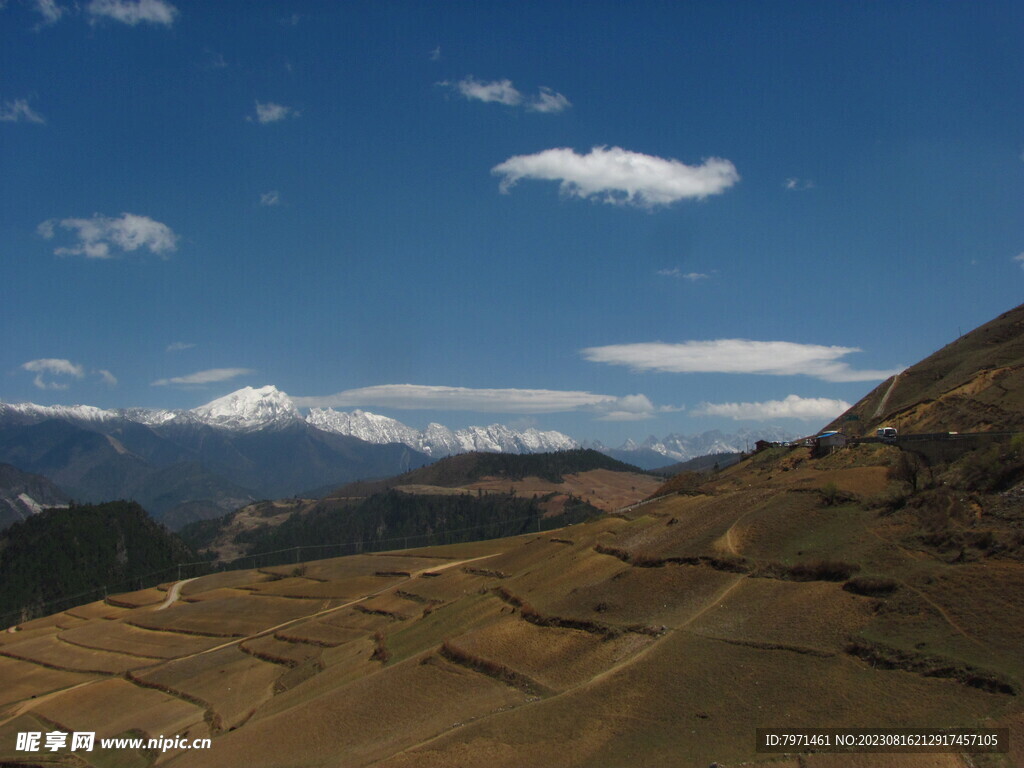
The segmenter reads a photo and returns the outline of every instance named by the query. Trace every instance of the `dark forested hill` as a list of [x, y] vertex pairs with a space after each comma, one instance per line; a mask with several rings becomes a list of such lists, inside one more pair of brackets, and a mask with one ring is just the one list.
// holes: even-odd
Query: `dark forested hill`
[[120, 501], [96, 505], [74, 505], [68, 508], [46, 510], [13, 525], [0, 535], [0, 615], [21, 610], [27, 616], [43, 613], [42, 606], [50, 601], [104, 587], [133, 589], [132, 580], [195, 559], [195, 554], [176, 537], [155, 521], [137, 503]]

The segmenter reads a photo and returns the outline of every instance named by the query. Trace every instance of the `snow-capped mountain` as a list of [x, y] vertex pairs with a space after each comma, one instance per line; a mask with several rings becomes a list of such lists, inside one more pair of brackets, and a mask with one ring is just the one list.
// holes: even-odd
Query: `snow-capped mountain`
[[190, 411], [200, 420], [211, 426], [220, 427], [240, 431], [249, 431], [291, 424], [304, 419], [288, 395], [271, 385], [260, 388], [246, 387]]
[[473, 426], [455, 431], [439, 423], [431, 423], [422, 431], [410, 427], [395, 419], [364, 411], [340, 412], [330, 409], [312, 408], [307, 419], [308, 423], [324, 431], [351, 436], [371, 443], [403, 443], [434, 458], [473, 451], [517, 454], [546, 452], [579, 448], [579, 443], [565, 434], [555, 431], [542, 431], [532, 428], [521, 431], [497, 423], [486, 427]]
[[366, 441], [379, 444], [394, 443], [403, 443], [420, 450], [421, 433], [392, 418], [363, 411], [358, 409], [351, 412], [341, 412], [328, 408], [311, 408], [306, 420], [315, 427], [324, 431], [353, 436]]
[[694, 435], [671, 434], [661, 438], [650, 436], [640, 445], [628, 440], [619, 450], [637, 450], [646, 448], [676, 461], [686, 461], [695, 457], [719, 453], [732, 453], [750, 450], [757, 440], [780, 441], [794, 439], [794, 435], [778, 427], [768, 427], [754, 430], [742, 430], [734, 434], [725, 434], [718, 430], [713, 430]]

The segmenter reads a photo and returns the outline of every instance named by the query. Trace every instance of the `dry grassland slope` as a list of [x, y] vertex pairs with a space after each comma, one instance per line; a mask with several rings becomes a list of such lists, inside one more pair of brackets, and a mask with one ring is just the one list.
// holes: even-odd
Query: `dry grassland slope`
[[[0, 764], [19, 764], [15, 734], [29, 726], [213, 738], [212, 749], [132, 755], [132, 765], [241, 767], [374, 766], [380, 768], [684, 766], [763, 764], [780, 757], [755, 752], [756, 727], [1006, 726], [1015, 734], [1010, 755], [865, 756], [802, 755], [773, 765], [1002, 768], [1024, 764], [1024, 713], [1019, 696], [1024, 680], [1024, 567], [1018, 546], [990, 554], [975, 547], [959, 558], [926, 539], [912, 505], [893, 511], [883, 501], [906, 486], [889, 478], [896, 448], [860, 445], [847, 455], [812, 461], [804, 448], [763, 453], [685, 490], [591, 522], [543, 534], [203, 577], [185, 584], [175, 604], [158, 611], [157, 594], [134, 595], [32, 622], [0, 637]], [[96, 767], [128, 759], [114, 754], [89, 758]]]

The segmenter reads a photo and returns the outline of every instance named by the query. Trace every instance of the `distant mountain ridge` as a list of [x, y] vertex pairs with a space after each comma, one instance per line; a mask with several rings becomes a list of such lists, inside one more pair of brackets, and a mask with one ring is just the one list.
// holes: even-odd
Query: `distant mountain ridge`
[[116, 499], [135, 499], [155, 516], [174, 528], [192, 520], [221, 515], [257, 499], [285, 497], [362, 478], [389, 476], [429, 462], [430, 458], [404, 445], [376, 445], [348, 436], [324, 432], [307, 423], [285, 394], [273, 387], [247, 388], [190, 411], [131, 409], [105, 410], [87, 406], [0, 405], [0, 460], [27, 472], [44, 475], [80, 501], [100, 502]]
[[[191, 410], [129, 408], [107, 410], [86, 405], [0, 404], [0, 459], [26, 472], [44, 475], [79, 501], [97, 502], [132, 498], [174, 529], [192, 520], [218, 516], [261, 498], [281, 498], [336, 487], [354, 480], [392, 476], [447, 456], [476, 452], [518, 455], [577, 450], [583, 445], [563, 432], [513, 428], [499, 424], [454, 430], [436, 422], [419, 431], [392, 418], [359, 410], [348, 412], [314, 408], [305, 417], [287, 394], [272, 386], [243, 388]], [[715, 431], [693, 436], [650, 437], [642, 444], [629, 442], [616, 451], [597, 444], [588, 445], [610, 456], [648, 470], [709, 453], [735, 452], [759, 439], [786, 439], [778, 429], [725, 434]]]
[[502, 424], [493, 424], [486, 427], [473, 426], [458, 430], [452, 430], [438, 423], [431, 423], [421, 432], [394, 419], [360, 410], [345, 412], [313, 408], [307, 418], [308, 422], [325, 431], [345, 434], [375, 443], [400, 442], [435, 458], [476, 451], [519, 454], [569, 450], [581, 447], [575, 439], [556, 431], [541, 431], [534, 428], [518, 431]]
[[71, 499], [59, 488], [43, 476], [24, 472], [9, 464], [0, 464], [0, 531], [15, 523], [49, 508], [66, 507]]

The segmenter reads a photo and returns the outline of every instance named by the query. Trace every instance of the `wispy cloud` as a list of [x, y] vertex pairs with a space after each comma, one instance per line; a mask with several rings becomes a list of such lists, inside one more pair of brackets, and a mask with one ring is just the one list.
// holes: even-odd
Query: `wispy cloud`
[[1024, 269], [1024, 251], [1013, 258], [1013, 260], [1019, 263], [1022, 269]]
[[516, 89], [510, 80], [506, 79], [489, 82], [478, 81], [471, 75], [453, 84], [441, 83], [445, 85], [452, 85], [456, 91], [466, 98], [472, 100], [477, 100], [487, 103], [498, 103], [510, 106], [516, 106], [522, 103], [523, 99], [521, 92]]
[[27, 122], [39, 124], [43, 124], [46, 122], [44, 118], [31, 108], [26, 99], [16, 99], [12, 101], [4, 101], [0, 106], [0, 122]]
[[84, 378], [84, 367], [65, 359], [44, 358], [29, 361], [21, 365], [22, 370], [38, 374], [34, 377], [33, 383], [37, 388], [45, 390], [63, 390], [68, 388], [68, 383], [57, 381], [48, 381], [46, 377], [70, 377], [78, 379]]
[[176, 7], [163, 0], [92, 0], [85, 9], [92, 21], [102, 18], [108, 18], [131, 26], [135, 26], [141, 23], [168, 26], [172, 25], [178, 13]]
[[118, 385], [118, 379], [108, 370], [104, 369], [100, 369], [94, 372], [100, 376], [104, 383], [112, 387]]
[[291, 107], [271, 102], [264, 103], [257, 101], [255, 103], [255, 116], [248, 116], [245, 120], [254, 121], [263, 124], [278, 122], [286, 119], [290, 117], [299, 117], [301, 113]]
[[625, 150], [619, 147], [595, 147], [587, 155], [580, 155], [570, 148], [549, 149], [532, 155], [514, 156], [491, 169], [492, 173], [503, 177], [500, 188], [504, 194], [522, 179], [558, 181], [563, 194], [585, 198], [597, 195], [603, 202], [644, 206], [666, 205], [685, 199], [700, 199], [723, 192], [740, 179], [735, 167], [728, 159], [708, 158], [700, 166], [689, 166], [677, 161]]
[[60, 20], [66, 9], [55, 2], [55, 0], [35, 0], [34, 6], [36, 11], [43, 17], [42, 25], [47, 25], [55, 23]]
[[710, 274], [695, 272], [683, 272], [679, 267], [658, 270], [656, 274], [661, 276], [687, 280], [693, 282], [710, 278]]
[[156, 380], [152, 382], [150, 386], [170, 386], [174, 385], [187, 386], [192, 386], [223, 382], [241, 376], [255, 373], [254, 369], [240, 368], [220, 368], [200, 371], [183, 376]]
[[439, 61], [441, 58], [441, 47], [437, 45], [429, 54], [429, 61]]
[[[509, 79], [504, 79], [487, 82], [478, 80], [472, 76], [468, 76], [456, 82], [442, 81], [438, 85], [451, 88], [467, 99], [481, 101], [487, 103], [497, 103], [509, 106], [521, 106], [530, 111], [545, 113], [557, 113], [571, 107], [571, 102], [563, 95], [546, 86], [541, 86], [535, 96], [528, 97], [518, 90]], [[441, 49], [437, 49], [438, 57]]]
[[129, 252], [144, 248], [155, 254], [163, 255], [176, 250], [177, 236], [168, 226], [149, 217], [124, 212], [119, 218], [113, 218], [96, 214], [90, 219], [69, 218], [60, 220], [52, 219], [42, 222], [37, 228], [37, 232], [46, 239], [53, 239], [57, 226], [73, 232], [78, 244], [72, 247], [58, 247], [53, 252], [58, 255], [81, 255], [88, 258], [103, 259], [112, 258], [116, 255], [115, 251]]
[[645, 395], [629, 395], [622, 397], [579, 391], [528, 389], [492, 389], [403, 384], [391, 384], [352, 389], [321, 397], [297, 397], [293, 399], [298, 407], [383, 407], [407, 410], [446, 410], [497, 413], [533, 414], [582, 411], [592, 413], [601, 420], [636, 420], [648, 418], [660, 410], [678, 410], [678, 408], [657, 409]]
[[270, 207], [279, 205], [281, 201], [279, 192], [276, 190], [272, 190], [260, 195], [260, 205]]
[[821, 422], [830, 420], [840, 415], [851, 407], [850, 403], [839, 399], [817, 398], [806, 398], [792, 394], [781, 400], [772, 400], [760, 402], [741, 402], [714, 404], [703, 403], [692, 411], [692, 415], [726, 417], [735, 420], [749, 420], [762, 421], [778, 419], [795, 419]]
[[584, 349], [580, 352], [588, 361], [627, 366], [636, 371], [653, 371], [677, 373], [722, 373], [778, 375], [805, 375], [831, 382], [851, 382], [884, 380], [903, 369], [879, 370], [855, 370], [840, 359], [852, 353], [859, 352], [860, 348], [807, 344], [779, 341], [753, 341], [741, 339], [722, 339], [709, 341], [688, 341], [680, 343], [654, 342], [603, 346]]
[[182, 351], [196, 347], [195, 343], [189, 343], [177, 341], [170, 344], [166, 347], [165, 351], [169, 353]]
[[811, 189], [815, 187], [813, 180], [801, 179], [792, 177], [786, 179], [783, 184], [784, 188], [791, 191], [803, 191]]

